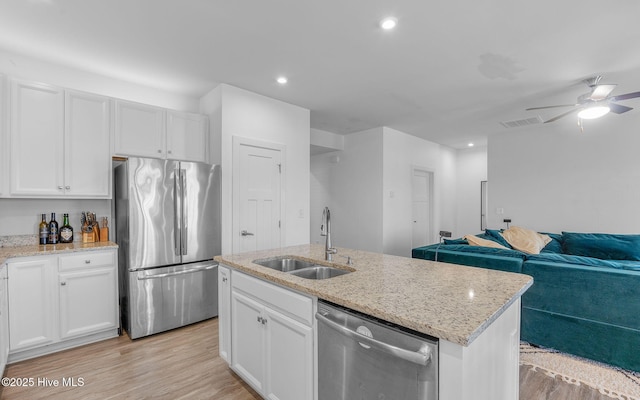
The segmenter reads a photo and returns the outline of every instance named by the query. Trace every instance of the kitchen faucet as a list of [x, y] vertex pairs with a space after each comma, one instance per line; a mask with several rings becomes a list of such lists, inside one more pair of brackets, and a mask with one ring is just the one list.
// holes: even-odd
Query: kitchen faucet
[[337, 253], [337, 249], [332, 247], [331, 238], [331, 231], [330, 212], [328, 207], [325, 207], [323, 211], [322, 217], [321, 232], [321, 236], [326, 236], [325, 249], [325, 260], [332, 261], [332, 255]]

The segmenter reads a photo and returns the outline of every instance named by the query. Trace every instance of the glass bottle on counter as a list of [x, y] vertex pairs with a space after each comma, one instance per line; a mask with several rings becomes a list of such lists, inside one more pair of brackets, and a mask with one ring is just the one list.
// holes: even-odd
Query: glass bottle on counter
[[46, 221], [46, 214], [42, 213], [44, 214], [41, 214], [41, 222], [39, 225], [39, 244], [42, 245], [46, 245], [48, 241], [49, 231], [49, 227]]
[[66, 213], [64, 214], [63, 215], [63, 225], [60, 229], [59, 234], [60, 239], [60, 243], [72, 243], [73, 241], [73, 229], [69, 224], [69, 218], [67, 213]]
[[51, 220], [49, 223], [49, 237], [48, 244], [57, 244], [59, 240], [58, 224], [56, 220], [55, 219], [55, 213], [51, 213]]

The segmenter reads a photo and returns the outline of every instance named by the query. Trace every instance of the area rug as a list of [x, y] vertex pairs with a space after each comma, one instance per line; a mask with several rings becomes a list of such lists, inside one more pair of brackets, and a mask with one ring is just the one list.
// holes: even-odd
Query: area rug
[[549, 376], [553, 378], [559, 377], [565, 382], [578, 385], [586, 385], [611, 398], [623, 400], [640, 400], [640, 373], [627, 370], [563, 353], [550, 349], [532, 346], [522, 341], [520, 347], [520, 364], [534, 367], [545, 372]]

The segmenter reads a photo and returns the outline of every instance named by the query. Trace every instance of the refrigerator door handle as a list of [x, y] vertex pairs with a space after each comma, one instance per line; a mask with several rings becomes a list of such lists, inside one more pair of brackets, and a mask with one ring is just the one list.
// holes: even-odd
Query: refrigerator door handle
[[174, 200], [174, 249], [175, 255], [181, 255], [181, 226], [180, 222], [181, 216], [179, 212], [182, 201], [181, 202], [182, 194], [180, 191], [179, 185], [180, 179], [180, 170], [176, 169], [174, 172], [174, 186], [173, 190]]
[[148, 275], [140, 274], [137, 276], [137, 280], [144, 280], [157, 279], [187, 274], [204, 271], [211, 270], [219, 266], [216, 264], [214, 265], [210, 265], [202, 267], [198, 267], [174, 272], [171, 272], [153, 275]]
[[185, 199], [187, 192], [187, 177], [186, 170], [182, 169], [180, 171], [181, 178], [182, 190], [181, 217], [181, 255], [187, 255], [188, 253], [187, 245], [188, 241], [188, 203]]

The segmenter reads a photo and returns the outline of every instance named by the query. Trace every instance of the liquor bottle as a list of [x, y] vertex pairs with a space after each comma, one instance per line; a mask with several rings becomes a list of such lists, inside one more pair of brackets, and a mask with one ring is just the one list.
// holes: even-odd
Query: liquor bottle
[[49, 238], [48, 243], [51, 244], [57, 244], [59, 240], [58, 224], [56, 220], [55, 219], [55, 213], [51, 213], [51, 219], [49, 223]]
[[46, 221], [46, 214], [41, 214], [42, 218], [41, 222], [39, 225], [39, 244], [42, 245], [46, 245], [48, 241], [49, 231], [49, 227]]
[[73, 229], [69, 224], [69, 218], [67, 213], [63, 214], [63, 225], [60, 229], [59, 234], [61, 243], [72, 243], [73, 241]]

